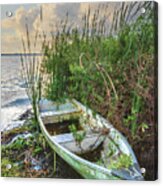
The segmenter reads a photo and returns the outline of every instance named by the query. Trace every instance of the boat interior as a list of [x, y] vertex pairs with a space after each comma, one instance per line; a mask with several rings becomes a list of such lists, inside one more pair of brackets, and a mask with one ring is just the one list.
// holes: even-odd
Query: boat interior
[[[61, 145], [68, 150], [88, 160], [97, 163], [107, 168], [110, 163], [111, 156], [114, 159], [120, 155], [120, 149], [117, 144], [114, 143], [114, 140], [108, 137], [108, 130], [99, 132], [99, 130], [96, 131], [95, 128], [91, 128], [89, 124], [89, 120], [87, 119], [84, 124], [81, 124], [82, 117], [84, 112], [74, 104], [69, 102], [57, 106], [52, 102], [47, 100], [43, 100], [45, 101], [40, 102], [40, 109], [41, 117], [46, 128], [53, 141]], [[71, 125], [75, 126], [75, 132], [71, 131], [70, 128]], [[79, 136], [79, 137], [83, 138], [80, 141], [75, 138]], [[84, 134], [84, 137], [80, 137], [85, 133]], [[94, 156], [91, 156], [93, 152]]]
[[113, 169], [115, 174], [120, 175], [125, 178], [128, 179], [135, 170], [139, 172], [140, 170], [138, 165], [133, 164], [133, 157], [130, 153], [130, 150], [125, 145], [125, 143], [121, 142], [122, 140], [118, 133], [114, 130], [109, 129], [105, 127], [100, 127], [102, 126], [101, 122], [95, 122], [93, 115], [91, 116], [84, 111], [73, 102], [68, 102], [61, 104], [57, 104], [47, 100], [41, 100], [39, 105], [40, 115], [45, 127], [49, 134], [49, 135], [54, 142], [59, 144], [66, 149], [75, 154], [89, 161], [108, 169]]

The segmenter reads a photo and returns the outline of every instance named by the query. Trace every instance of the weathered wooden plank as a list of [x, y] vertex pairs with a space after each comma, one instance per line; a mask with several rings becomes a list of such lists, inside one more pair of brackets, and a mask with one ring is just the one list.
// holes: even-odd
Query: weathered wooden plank
[[78, 107], [74, 104], [70, 102], [66, 102], [62, 104], [58, 104], [58, 105], [55, 103], [51, 101], [44, 99], [45, 100], [41, 100], [39, 106], [40, 112], [43, 113], [54, 113], [58, 114], [56, 113], [61, 114], [65, 112], [66, 114], [67, 112], [70, 113], [78, 111]]
[[45, 125], [46, 124], [55, 124], [53, 123], [61, 122], [67, 120], [75, 119], [79, 117], [81, 113], [81, 109], [80, 109], [72, 103], [67, 103], [61, 104], [57, 106], [51, 101], [46, 100], [42, 100], [39, 106], [40, 111], [40, 115]]
[[81, 154], [94, 150], [103, 142], [104, 138], [104, 136], [99, 136], [99, 134], [91, 133], [93, 134], [87, 134], [81, 143], [80, 146], [78, 145], [73, 136], [72, 133], [66, 133], [68, 134], [64, 134], [53, 136], [52, 138], [55, 142], [60, 144], [65, 148], [70, 151], [77, 154]]
[[72, 113], [65, 114], [55, 115], [43, 115], [45, 116], [41, 115], [41, 117], [45, 125], [48, 124], [52, 124], [65, 121], [66, 120], [71, 120], [78, 119], [81, 113], [79, 112], [76, 112]]

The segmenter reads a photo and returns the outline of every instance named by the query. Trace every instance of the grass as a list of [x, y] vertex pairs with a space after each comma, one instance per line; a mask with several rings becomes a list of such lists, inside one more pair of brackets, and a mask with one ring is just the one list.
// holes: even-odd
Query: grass
[[[29, 29], [28, 20], [26, 17], [25, 21], [26, 21], [25, 25], [26, 31], [25, 36], [22, 36], [22, 47], [23, 49], [21, 57], [21, 67], [22, 65], [21, 71], [22, 77], [26, 83], [27, 84], [26, 91], [29, 98], [31, 102], [32, 108], [33, 106], [34, 118], [37, 123], [37, 105], [38, 103], [41, 98], [41, 82], [43, 77], [41, 76], [43, 75], [41, 72], [41, 56], [38, 56], [40, 57], [34, 55], [32, 56], [28, 56], [27, 54], [33, 53], [33, 49], [35, 51], [37, 47], [37, 42], [38, 44], [39, 39], [44, 39], [45, 38], [44, 33], [40, 34], [38, 30], [37, 29], [34, 35], [34, 40], [33, 38], [30, 34]], [[42, 16], [40, 12], [40, 21], [42, 21]], [[44, 44], [44, 40], [43, 40], [42, 45]], [[39, 131], [39, 128], [37, 124], [38, 129]]]
[[[1, 162], [1, 171], [2, 169], [1, 175], [4, 177], [50, 177], [54, 176], [53, 173], [53, 152], [52, 152], [42, 134], [38, 133], [36, 128], [34, 123], [35, 122], [34, 118], [29, 120], [28, 121], [28, 127], [26, 126], [8, 131], [7, 134], [11, 139], [16, 135], [20, 134], [19, 130], [20, 131], [23, 131], [28, 132], [33, 134], [33, 135], [27, 138], [20, 137], [14, 141], [15, 142], [8, 144], [10, 145], [4, 143], [8, 141], [4, 141], [3, 145], [1, 147], [1, 153], [2, 157]], [[41, 166], [41, 170], [34, 170], [34, 166], [35, 164]], [[6, 133], [4, 133], [1, 137], [5, 136], [6, 139]]]
[[115, 161], [116, 160], [111, 160], [110, 165], [107, 167], [110, 169], [120, 169], [124, 168], [128, 169], [129, 167], [133, 165], [132, 159], [129, 155], [125, 154], [121, 154], [117, 160]]
[[[154, 47], [154, 34], [153, 17], [152, 13], [153, 5], [148, 2], [144, 3], [122, 3], [121, 7], [115, 11], [112, 22], [109, 26], [106, 18], [107, 10], [102, 18], [99, 15], [103, 8], [101, 7], [94, 11], [89, 8], [85, 15], [83, 15], [82, 21], [80, 27], [68, 27], [68, 13], [62, 23], [62, 27], [58, 25], [59, 30], [56, 35], [52, 35], [52, 39], [50, 44], [45, 42], [43, 47], [44, 57], [42, 65], [43, 71], [49, 78], [49, 83], [45, 83], [45, 96], [49, 99], [56, 101], [61, 102], [68, 98], [74, 98], [91, 107], [92, 109], [106, 117], [113, 122], [117, 121], [121, 128], [128, 128], [127, 132], [129, 137], [134, 138], [139, 132], [139, 125], [144, 122], [148, 126], [149, 121], [142, 117], [147, 110], [146, 105], [151, 101], [147, 98], [154, 96], [151, 93], [154, 86], [151, 80], [149, 84], [150, 75], [154, 69], [153, 63]], [[137, 15], [141, 7], [148, 8], [145, 15]], [[118, 107], [121, 115], [117, 116]], [[105, 29], [107, 25], [109, 29]]]
[[[40, 92], [47, 98], [56, 102], [63, 102], [67, 99], [74, 98], [86, 105], [109, 120], [119, 130], [126, 136], [135, 149], [139, 149], [136, 155], [145, 155], [144, 148], [140, 144], [146, 144], [150, 137], [150, 145], [155, 146], [155, 140], [153, 137], [156, 126], [154, 113], [155, 107], [154, 83], [155, 35], [155, 5], [151, 2], [134, 2], [130, 3], [121, 3], [121, 6], [114, 11], [112, 20], [108, 23], [108, 11], [107, 6], [100, 6], [95, 10], [88, 9], [86, 13], [82, 16], [81, 23], [78, 27], [75, 24], [69, 28], [69, 19], [68, 12], [65, 16], [65, 20], [62, 20], [57, 26], [58, 29], [56, 33], [52, 32], [50, 41], [47, 41], [44, 31], [42, 32], [43, 40], [42, 46], [43, 60], [39, 63], [35, 63], [34, 59], [29, 63], [24, 63], [29, 59], [25, 58], [22, 62], [24, 77], [28, 83], [27, 91], [33, 106], [34, 113], [36, 113], [35, 106], [40, 98]], [[26, 25], [26, 44], [23, 40], [24, 53], [31, 52], [31, 44], [28, 29]], [[140, 10], [143, 6], [146, 10], [145, 14], [140, 14]], [[36, 32], [35, 40], [37, 44], [37, 32]], [[45, 80], [42, 80], [43, 75], [47, 77]], [[143, 160], [138, 157], [145, 166]]]

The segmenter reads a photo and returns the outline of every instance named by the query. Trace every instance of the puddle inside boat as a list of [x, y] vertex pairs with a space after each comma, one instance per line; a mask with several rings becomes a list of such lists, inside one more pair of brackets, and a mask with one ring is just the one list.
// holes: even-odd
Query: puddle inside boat
[[46, 124], [45, 126], [50, 135], [53, 135], [51, 136], [55, 135], [67, 133], [70, 133], [71, 132], [69, 128], [69, 126], [73, 124], [74, 125], [76, 126], [77, 130], [82, 130], [81, 126], [79, 125], [79, 121], [78, 119], [75, 119], [71, 120], [66, 120], [59, 122], [50, 124]]
[[90, 150], [89, 152], [79, 155], [80, 157], [85, 159], [86, 160], [90, 161], [94, 163], [98, 162], [101, 158], [101, 153], [103, 150], [103, 143], [102, 143], [94, 150]]

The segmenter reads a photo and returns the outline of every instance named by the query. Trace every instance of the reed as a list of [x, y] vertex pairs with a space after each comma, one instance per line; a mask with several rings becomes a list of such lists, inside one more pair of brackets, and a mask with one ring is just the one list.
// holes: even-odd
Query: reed
[[[33, 56], [33, 60], [27, 56], [21, 56], [23, 77], [27, 85], [27, 92], [31, 101], [35, 115], [36, 117], [36, 105], [41, 97], [40, 93], [43, 92], [43, 96], [58, 103], [63, 102], [67, 99], [75, 98], [95, 111], [110, 120], [117, 129], [124, 133], [134, 147], [137, 143], [136, 149], [140, 149], [140, 153], [144, 155], [144, 150], [139, 146], [140, 142], [146, 144], [150, 136], [152, 140], [149, 142], [154, 146], [153, 132], [155, 129], [155, 121], [154, 112], [155, 108], [154, 87], [154, 44], [155, 38], [154, 11], [154, 4], [151, 2], [132, 2], [128, 3], [121, 3], [114, 11], [112, 17], [107, 4], [101, 5], [95, 10], [89, 7], [85, 14], [83, 14], [80, 25], [70, 23], [68, 12], [65, 16], [65, 19], [56, 24], [56, 31], [51, 31], [51, 38], [49, 41], [45, 32], [36, 32], [34, 42], [34, 48], [36, 48], [39, 37], [42, 41], [42, 48], [43, 56], [41, 62]], [[30, 36], [28, 29], [28, 25], [26, 23], [26, 41], [22, 37], [23, 52], [26, 54], [32, 51]], [[40, 12], [40, 21], [45, 21], [42, 13], [43, 11], [41, 7]], [[145, 14], [141, 14], [141, 7], [146, 9]]]
[[[35, 120], [37, 121], [37, 104], [41, 97], [41, 83], [43, 73], [42, 75], [41, 72], [41, 60], [38, 58], [42, 58], [40, 56], [32, 55], [29, 56], [28, 54], [31, 54], [35, 52], [33, 51], [36, 51], [38, 39], [39, 39], [39, 35], [40, 35], [38, 30], [34, 33], [34, 39], [32, 43], [31, 41], [33, 38], [33, 37], [30, 36], [28, 25], [28, 20], [26, 17], [26, 22], [25, 26], [26, 30], [25, 36], [22, 36], [22, 45], [23, 49], [21, 57], [21, 67], [22, 65], [21, 73], [25, 83], [26, 83], [26, 91], [31, 103], [33, 109], [34, 115]], [[40, 20], [41, 18], [41, 13], [40, 15]]]
[[[35, 34], [34, 49], [37, 46], [38, 38], [42, 40], [42, 48], [43, 56], [40, 63], [34, 56], [32, 60], [25, 56], [21, 56], [23, 77], [27, 83], [27, 91], [34, 109], [34, 113], [36, 114], [35, 106], [40, 98], [40, 92], [43, 92], [44, 96], [56, 102], [63, 102], [67, 99], [74, 98], [87, 105], [107, 118], [119, 129], [123, 131], [130, 140], [134, 139], [138, 136], [142, 136], [142, 126], [148, 125], [154, 122], [151, 116], [150, 120], [144, 115], [149, 112], [152, 116], [152, 111], [145, 108], [154, 100], [152, 94], [153, 82], [149, 76], [154, 70], [152, 65], [154, 33], [153, 16], [152, 14], [153, 6], [152, 2], [135, 2], [123, 3], [114, 10], [111, 21], [108, 17], [112, 14], [109, 11], [109, 6], [106, 4], [98, 6], [98, 8], [94, 10], [89, 7], [85, 14], [82, 17], [80, 24], [77, 27], [76, 23], [71, 24], [69, 20], [69, 16], [66, 12], [65, 19], [56, 24], [57, 31], [51, 31], [51, 38], [49, 41], [46, 34], [43, 29], [41, 35], [37, 30]], [[26, 25], [26, 41], [22, 38], [23, 52], [27, 53], [31, 52], [31, 42], [27, 23]], [[46, 21], [43, 16], [41, 7], [40, 12], [40, 22]], [[146, 9], [145, 16], [140, 13], [141, 7]], [[46, 76], [45, 82], [41, 80]], [[148, 83], [150, 78], [150, 85]]]
[[[152, 46], [153, 36], [151, 11], [153, 6], [151, 2], [139, 2], [123, 3], [113, 12], [113, 17], [111, 21], [108, 18], [110, 14], [109, 11], [109, 7], [105, 4], [100, 6], [95, 10], [93, 10], [89, 7], [85, 14], [82, 17], [81, 23], [78, 27], [74, 24], [72, 26], [69, 22], [68, 12], [63, 20], [57, 25], [58, 29], [56, 33], [52, 32], [50, 44], [45, 42], [43, 49], [45, 55], [42, 65], [44, 73], [48, 75], [49, 79], [48, 83], [45, 83], [46, 97], [57, 102], [61, 102], [68, 98], [69, 99], [74, 98], [89, 106], [109, 119], [119, 128], [123, 130], [126, 135], [133, 138], [139, 133], [141, 124], [150, 122], [139, 118], [144, 115], [143, 112], [146, 112], [144, 105], [147, 104], [146, 98], [139, 95], [138, 86], [145, 86], [143, 79], [148, 72], [146, 68], [150, 66], [152, 70], [150, 63], [141, 71], [142, 75], [136, 70], [142, 68], [143, 60], [141, 56], [148, 52], [148, 57], [152, 55], [152, 52], [147, 51], [145, 45]], [[127, 121], [125, 119], [131, 116], [137, 119], [129, 120], [127, 124], [120, 121]], [[146, 8], [146, 15], [141, 14], [141, 8]], [[119, 111], [121, 114], [117, 116], [117, 108], [122, 107]], [[145, 32], [150, 32], [149, 37], [145, 36]], [[126, 125], [128, 129], [126, 131]]]

